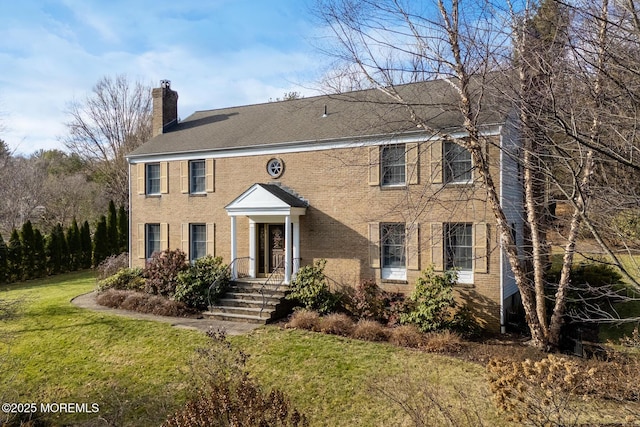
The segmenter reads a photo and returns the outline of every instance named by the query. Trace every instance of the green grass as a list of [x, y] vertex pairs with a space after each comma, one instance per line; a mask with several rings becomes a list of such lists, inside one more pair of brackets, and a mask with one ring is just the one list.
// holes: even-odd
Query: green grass
[[[64, 402], [96, 403], [100, 405], [100, 415], [118, 425], [157, 425], [184, 400], [189, 381], [188, 363], [196, 347], [205, 345], [207, 338], [200, 332], [177, 329], [163, 323], [136, 320], [77, 308], [70, 301], [74, 296], [93, 290], [95, 283], [92, 273], [82, 272], [0, 288], [0, 299], [22, 299], [23, 310], [17, 318], [1, 323], [0, 330], [4, 337], [0, 345], [0, 368], [3, 372], [0, 382], [0, 396], [4, 402], [32, 402], [41, 403]], [[244, 336], [230, 338], [234, 345], [250, 354], [247, 367], [266, 389], [276, 387], [286, 392], [297, 407], [309, 416], [312, 426], [356, 426], [401, 425], [405, 418], [397, 407], [372, 388], [393, 389], [405, 385], [409, 378], [421, 387], [428, 384], [440, 393], [451, 394], [452, 402], [462, 402], [452, 387], [455, 383], [472, 395], [479, 397], [481, 411], [497, 426], [499, 420], [486, 396], [486, 384], [483, 367], [449, 358], [429, 355], [384, 344], [377, 344], [320, 334], [266, 327]], [[96, 416], [78, 414], [53, 418], [54, 423], [81, 422]]]
[[[195, 347], [203, 345], [206, 339], [203, 334], [194, 331], [178, 330], [167, 324], [129, 319], [118, 316], [99, 313], [75, 307], [70, 301], [73, 297], [92, 290], [96, 284], [92, 272], [81, 272], [4, 287], [0, 293], [0, 299], [23, 299], [22, 310], [17, 318], [2, 323], [1, 328], [4, 338], [0, 344], [0, 354], [7, 355], [0, 359], [0, 369], [4, 372], [0, 381], [3, 402], [29, 402], [42, 403], [65, 402], [96, 403], [100, 404], [100, 415], [118, 424], [159, 423], [166, 415], [168, 408], [175, 408], [184, 394], [188, 382], [186, 365]], [[87, 418], [95, 415], [56, 418], [56, 423]]]
[[[77, 308], [70, 301], [73, 297], [91, 290], [96, 286], [92, 273], [82, 272], [0, 288], [0, 300], [21, 299], [23, 308], [19, 317], [0, 323], [0, 398], [1, 402], [40, 403], [76, 402], [100, 404], [100, 416], [114, 425], [158, 425], [183, 403], [192, 384], [189, 363], [196, 347], [206, 346], [207, 338], [200, 332], [174, 328], [165, 323], [138, 320]], [[482, 366], [453, 358], [400, 348], [384, 343], [372, 343], [317, 333], [267, 326], [247, 335], [229, 338], [233, 345], [249, 354], [247, 370], [265, 389], [278, 388], [289, 396], [294, 406], [308, 416], [312, 426], [387, 426], [412, 425], [394, 399], [428, 407], [431, 398], [435, 398], [460, 421], [467, 414], [482, 416], [483, 425], [508, 426], [503, 416], [498, 415], [489, 397], [485, 371]], [[68, 414], [48, 418], [56, 425], [96, 421], [97, 414]], [[441, 425], [434, 412], [427, 416], [427, 425]], [[480, 425], [477, 420], [459, 425]]]
[[463, 405], [482, 414], [487, 425], [505, 425], [497, 415], [488, 397], [487, 385], [483, 367], [451, 358], [395, 347], [389, 344], [372, 343], [317, 333], [269, 327], [255, 331], [247, 336], [233, 337], [232, 341], [250, 355], [248, 365], [251, 372], [264, 386], [277, 388], [286, 392], [295, 406], [309, 417], [313, 426], [376, 426], [405, 425], [405, 414], [380, 391], [392, 392], [399, 398], [409, 390], [415, 389], [414, 403], [421, 399], [419, 395], [423, 390], [428, 390], [448, 404], [457, 416], [463, 416], [459, 409]]

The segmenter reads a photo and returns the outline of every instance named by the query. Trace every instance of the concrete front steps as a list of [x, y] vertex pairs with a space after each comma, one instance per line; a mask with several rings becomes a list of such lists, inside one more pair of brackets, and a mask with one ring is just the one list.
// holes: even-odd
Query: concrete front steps
[[265, 279], [239, 279], [230, 283], [229, 289], [225, 295], [217, 301], [217, 305], [211, 306], [209, 311], [203, 312], [204, 316], [220, 320], [265, 324], [285, 315], [291, 307], [284, 298], [288, 290], [288, 286], [283, 284], [278, 287], [270, 285], [264, 287], [266, 297], [264, 310], [262, 309], [263, 297], [261, 290]]

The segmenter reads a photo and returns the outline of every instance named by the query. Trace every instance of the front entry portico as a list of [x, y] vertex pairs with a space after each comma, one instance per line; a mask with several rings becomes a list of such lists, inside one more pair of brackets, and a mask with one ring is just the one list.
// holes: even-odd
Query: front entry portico
[[248, 273], [250, 277], [268, 276], [274, 269], [282, 269], [284, 273], [284, 283], [288, 284], [299, 267], [300, 253], [300, 226], [299, 217], [306, 213], [307, 202], [276, 184], [258, 184], [252, 186], [229, 204], [225, 208], [231, 219], [231, 261], [238, 258], [237, 243], [237, 217], [242, 216], [249, 217], [249, 269]]

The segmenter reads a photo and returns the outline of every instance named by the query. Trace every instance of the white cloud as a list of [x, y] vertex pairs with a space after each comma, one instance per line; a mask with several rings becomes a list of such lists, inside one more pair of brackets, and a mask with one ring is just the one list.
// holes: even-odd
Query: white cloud
[[[242, 20], [242, 2], [224, 2], [181, 4], [178, 9], [176, 2], [124, 1], [115, 0], [98, 5], [77, 0], [69, 0], [45, 10], [38, 0], [23, 0], [24, 10], [12, 16], [0, 16], [0, 61], [3, 65], [0, 81], [0, 120], [8, 129], [0, 135], [12, 148], [27, 154], [39, 149], [63, 148], [56, 139], [65, 133], [66, 104], [75, 99], [82, 99], [99, 79], [106, 75], [126, 74], [130, 79], [156, 86], [161, 79], [171, 79], [173, 88], [180, 93], [179, 114], [184, 118], [198, 110], [264, 102], [283, 95], [286, 91], [297, 90], [308, 96], [296, 83], [308, 83], [309, 75], [317, 68], [318, 60], [313, 55], [313, 49], [299, 42], [300, 35], [289, 31], [300, 31], [302, 19], [289, 27], [280, 22], [263, 22], [253, 15], [251, 24], [241, 30], [235, 29], [233, 23]], [[221, 23], [231, 33], [215, 33], [220, 29], [213, 23]], [[225, 21], [225, 12], [235, 14], [231, 23]], [[252, 34], [242, 32], [253, 25]], [[298, 8], [297, 0], [287, 0]], [[258, 24], [273, 26], [259, 28]]]

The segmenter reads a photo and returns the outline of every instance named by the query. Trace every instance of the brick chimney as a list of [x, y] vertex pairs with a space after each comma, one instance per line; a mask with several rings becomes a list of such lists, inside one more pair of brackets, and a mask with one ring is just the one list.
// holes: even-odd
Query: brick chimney
[[159, 88], [154, 88], [152, 91], [153, 106], [152, 119], [152, 137], [155, 137], [163, 133], [170, 126], [176, 123], [178, 118], [177, 109], [178, 93], [170, 88], [170, 80], [161, 80]]

